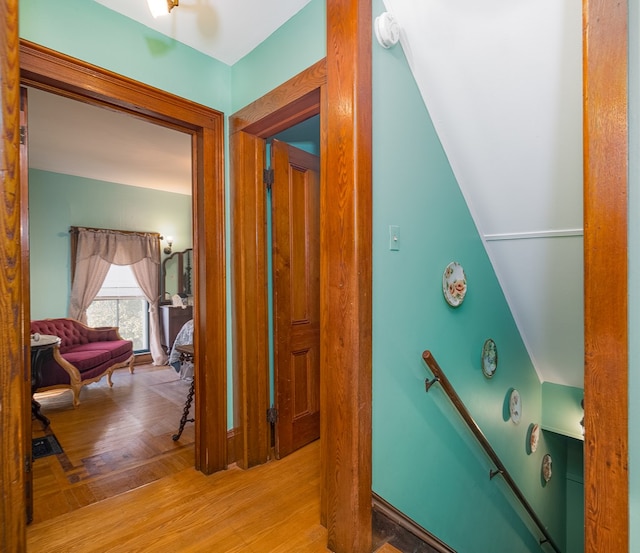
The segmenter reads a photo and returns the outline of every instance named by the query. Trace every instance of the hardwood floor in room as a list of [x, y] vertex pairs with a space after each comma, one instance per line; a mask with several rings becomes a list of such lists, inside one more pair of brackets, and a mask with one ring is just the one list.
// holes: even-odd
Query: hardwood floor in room
[[[72, 409], [70, 392], [38, 395], [44, 413], [52, 421], [47, 433], [54, 433], [63, 448], [63, 453], [34, 460], [34, 521], [27, 528], [28, 553], [68, 553], [162, 552], [245, 553], [326, 553], [327, 531], [320, 524], [319, 442], [315, 442], [283, 459], [244, 471], [234, 466], [208, 477], [194, 469], [194, 427], [188, 423], [180, 440], [174, 443], [171, 437], [177, 429], [189, 383], [180, 380], [172, 367], [137, 366], [132, 376], [124, 369], [113, 374], [114, 387], [110, 389], [105, 381], [91, 385], [82, 391], [79, 409]], [[44, 435], [39, 421], [33, 420], [33, 437]], [[393, 553], [399, 551], [386, 543], [378, 553]]]
[[33, 464], [34, 486], [34, 524], [41, 522], [149, 483], [194, 465], [194, 425], [188, 423], [179, 442], [173, 442], [171, 437], [177, 430], [189, 383], [181, 380], [171, 367], [137, 366], [132, 376], [126, 369], [117, 370], [113, 376], [113, 388], [109, 388], [106, 379], [82, 388], [79, 408], [73, 409], [70, 391], [50, 391], [36, 396], [41, 405], [41, 412], [51, 419], [51, 426], [44, 433], [40, 421], [34, 420], [32, 426], [34, 438], [50, 433], [54, 433], [63, 449], [63, 454], [35, 459]]

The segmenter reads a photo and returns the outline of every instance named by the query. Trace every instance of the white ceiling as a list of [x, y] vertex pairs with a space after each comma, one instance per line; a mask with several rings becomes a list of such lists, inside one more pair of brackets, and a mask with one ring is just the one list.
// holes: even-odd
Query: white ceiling
[[132, 116], [90, 105], [36, 89], [28, 89], [29, 167], [64, 174], [188, 195], [191, 195], [191, 143], [189, 135], [150, 123]]
[[275, 1], [255, 0], [180, 0], [179, 6], [172, 10], [170, 16], [163, 16], [155, 19], [150, 15], [146, 0], [95, 0], [95, 1], [140, 23], [223, 62], [232, 65], [246, 55], [306, 5], [311, 0], [279, 0]]
[[[383, 0], [400, 24], [402, 46], [441, 140], [541, 380], [583, 387], [582, 157], [581, 24], [581, 0], [497, 0], [442, 2], [438, 0]], [[310, 0], [248, 0], [210, 4], [210, 0], [182, 0], [169, 18], [152, 19], [143, 0], [94, 0], [230, 65], [246, 54], [304, 6]], [[109, 145], [98, 147], [103, 168], [108, 163], [108, 178], [103, 172], [82, 175], [113, 182], [114, 166], [124, 169], [126, 161], [144, 161], [131, 179], [122, 172], [116, 182], [190, 192], [188, 141], [184, 136], [128, 117], [115, 124], [105, 120], [100, 139], [110, 140]], [[89, 158], [87, 130], [53, 119], [63, 112], [63, 100], [34, 93], [30, 100], [30, 166], [76, 175], [91, 168], [74, 169], [64, 163], [64, 152], [52, 148], [75, 140]], [[98, 128], [97, 120], [87, 111], [73, 118], [74, 124]], [[176, 167], [186, 167], [184, 175], [165, 178]], [[131, 124], [145, 136], [131, 139]], [[153, 153], [159, 137], [166, 143]], [[126, 158], [131, 150], [137, 151], [135, 160]], [[53, 109], [44, 102], [57, 102]], [[45, 140], [55, 135], [54, 144]]]

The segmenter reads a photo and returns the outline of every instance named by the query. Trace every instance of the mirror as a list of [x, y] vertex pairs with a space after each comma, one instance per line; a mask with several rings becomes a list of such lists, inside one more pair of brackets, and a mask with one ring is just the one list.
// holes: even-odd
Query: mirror
[[160, 304], [170, 304], [173, 296], [177, 294], [184, 298], [192, 295], [192, 282], [191, 278], [192, 264], [192, 248], [188, 248], [183, 251], [176, 251], [163, 260], [162, 264], [160, 290]]

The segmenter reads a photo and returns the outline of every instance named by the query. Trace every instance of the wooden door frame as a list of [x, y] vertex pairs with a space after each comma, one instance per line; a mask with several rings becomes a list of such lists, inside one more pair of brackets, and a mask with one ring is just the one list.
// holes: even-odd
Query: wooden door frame
[[[627, 77], [628, 69], [628, 20], [627, 3], [604, 0], [585, 0], [583, 6], [584, 195], [584, 295], [585, 377], [584, 386], [585, 408], [584, 480], [585, 496], [585, 553], [604, 552], [621, 553], [629, 550], [628, 432], [628, 320], [627, 221], [628, 197], [627, 193], [628, 149]], [[611, 302], [610, 290], [616, 290], [616, 300]]]
[[0, 130], [0, 193], [2, 197], [0, 204], [0, 262], [2, 266], [0, 273], [0, 468], [0, 551], [26, 552], [26, 482], [25, 465], [30, 457], [28, 446], [30, 435], [24, 415], [28, 410], [28, 381], [26, 361], [28, 357], [28, 332], [25, 320], [28, 314], [22, 300], [28, 271], [24, 264], [25, 258], [21, 250], [24, 243], [22, 193], [20, 171], [20, 84], [18, 56], [18, 0], [0, 0], [0, 24], [4, 26], [0, 34]]
[[197, 402], [195, 448], [197, 469], [207, 474], [226, 468], [227, 455], [226, 402], [226, 346], [225, 263], [224, 168], [223, 114], [217, 111], [32, 43], [21, 40], [20, 51], [21, 83], [80, 101], [129, 114], [192, 135], [192, 195], [195, 305], [194, 316], [195, 377]]
[[[270, 455], [270, 428], [266, 416], [270, 398], [267, 296], [268, 288], [266, 220], [266, 189], [263, 180], [266, 146], [266, 139], [312, 116], [320, 114], [322, 129], [326, 83], [326, 61], [322, 60], [231, 116], [229, 121], [231, 160], [231, 216], [233, 233], [232, 264], [233, 325], [234, 425], [238, 447], [236, 458], [240, 467], [247, 468], [266, 462]], [[321, 132], [320, 156], [321, 160], [320, 188], [323, 187], [323, 153], [326, 147], [326, 133]]]

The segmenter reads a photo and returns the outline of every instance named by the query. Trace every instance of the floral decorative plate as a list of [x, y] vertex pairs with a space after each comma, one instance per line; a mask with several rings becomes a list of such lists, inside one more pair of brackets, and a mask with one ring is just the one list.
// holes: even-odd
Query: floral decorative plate
[[497, 347], [495, 343], [492, 339], [487, 339], [484, 343], [482, 350], [481, 360], [482, 366], [482, 371], [485, 377], [490, 378], [493, 376], [496, 370], [498, 361]]
[[454, 307], [459, 306], [463, 301], [467, 291], [466, 277], [462, 266], [456, 262], [450, 262], [447, 266], [443, 274], [443, 290], [444, 296], [448, 304]]
[[552, 459], [549, 454], [545, 454], [542, 461], [542, 474], [543, 478], [547, 483], [551, 479], [552, 473]]
[[518, 391], [514, 389], [510, 395], [510, 404], [509, 402], [510, 410], [510, 418], [514, 424], [518, 424], [520, 421], [522, 413], [521, 397]]
[[533, 453], [537, 450], [539, 439], [540, 432], [540, 428], [538, 424], [534, 424], [531, 431], [529, 442], [530, 448], [530, 452]]

